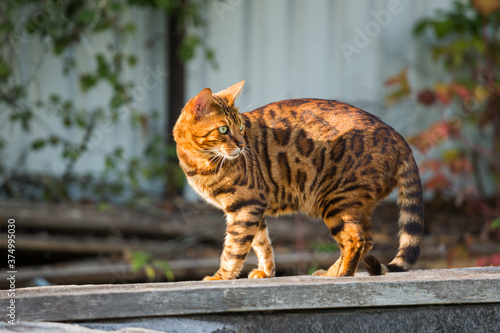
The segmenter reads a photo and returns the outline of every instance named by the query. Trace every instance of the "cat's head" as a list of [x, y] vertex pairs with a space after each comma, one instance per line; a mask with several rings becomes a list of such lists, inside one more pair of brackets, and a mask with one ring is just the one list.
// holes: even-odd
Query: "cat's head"
[[244, 123], [242, 118], [234, 104], [235, 99], [243, 87], [245, 81], [241, 81], [215, 94], [208, 88], [203, 89], [197, 96], [188, 101], [175, 125], [173, 133], [177, 145], [188, 151], [210, 158], [216, 155], [231, 159], [238, 157], [246, 146], [242, 133], [244, 132]]

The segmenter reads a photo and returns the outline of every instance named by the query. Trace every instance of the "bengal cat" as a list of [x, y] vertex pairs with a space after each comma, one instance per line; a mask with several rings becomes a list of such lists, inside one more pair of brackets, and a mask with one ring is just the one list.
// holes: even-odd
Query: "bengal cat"
[[[249, 278], [266, 278], [275, 276], [274, 256], [264, 217], [291, 213], [300, 211], [314, 218], [322, 218], [340, 247], [341, 257], [326, 271], [317, 271], [314, 275], [333, 276], [353, 276], [362, 258], [370, 274], [376, 275], [407, 270], [418, 260], [423, 231], [423, 199], [419, 171], [410, 148], [401, 135], [377, 117], [350, 105], [336, 101], [315, 99], [292, 99], [269, 104], [250, 112], [240, 114], [233, 103], [244, 85], [243, 81], [215, 94], [207, 87], [185, 105], [173, 131], [180, 163], [190, 185], [207, 201], [225, 212], [227, 216], [227, 231], [219, 269], [213, 276], [208, 276], [203, 280], [223, 280], [237, 278], [251, 247], [258, 257], [258, 267], [249, 274]], [[396, 257], [387, 265], [382, 265], [374, 256], [367, 256], [373, 245], [370, 218], [377, 203], [388, 195], [397, 185], [399, 189], [398, 200], [400, 205], [399, 228], [400, 246]]]

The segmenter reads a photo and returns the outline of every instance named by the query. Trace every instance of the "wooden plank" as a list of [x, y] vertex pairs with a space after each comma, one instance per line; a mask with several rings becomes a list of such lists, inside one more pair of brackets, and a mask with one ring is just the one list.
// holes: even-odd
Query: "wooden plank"
[[[254, 280], [244, 279], [229, 281], [161, 283], [122, 285], [80, 286], [60, 286], [17, 289], [16, 294], [16, 304], [19, 310], [19, 320], [46, 321], [67, 321], [121, 318], [137, 318], [194, 314], [207, 314], [233, 312], [328, 309], [369, 307], [430, 305], [500, 303], [500, 267], [481, 268], [438, 270], [423, 270], [372, 277], [360, 274], [356, 277], [342, 278], [328, 278], [308, 276]], [[0, 298], [4, 305], [8, 300], [7, 291], [2, 291]]]
[[[225, 230], [225, 220], [223, 212], [212, 208], [206, 205], [184, 205], [176, 212], [165, 212], [160, 210], [144, 211], [112, 208], [105, 210], [99, 210], [96, 206], [70, 205], [59, 205], [7, 202], [0, 202], [0, 221], [4, 221], [15, 216], [17, 229], [40, 230], [54, 232], [76, 232], [80, 231], [105, 234], [114, 234], [139, 236], [146, 236], [163, 239], [189, 235], [195, 235], [205, 239], [211, 239], [219, 243], [223, 242]], [[286, 216], [279, 218], [269, 218], [269, 228], [274, 243], [294, 243], [296, 239], [296, 234], [290, 231], [293, 225], [293, 217]], [[328, 230], [322, 221], [304, 218], [302, 229], [304, 239], [316, 239], [319, 235], [328, 240]]]
[[[129, 283], [132, 281], [146, 280], [146, 275], [143, 271], [133, 272], [130, 264], [123, 262], [114, 262], [107, 260], [89, 260], [80, 262], [63, 264], [28, 267], [23, 267], [19, 269], [20, 274], [16, 277], [16, 283], [18, 287], [22, 287], [29, 286], [35, 278], [43, 278], [52, 284], [82, 284], [91, 283], [95, 284], [106, 283]], [[201, 280], [204, 276], [214, 274], [219, 267], [219, 258], [215, 257], [211, 258], [187, 259], [180, 259], [168, 261], [171, 270], [176, 280], [197, 279]], [[309, 264], [313, 262], [323, 267], [330, 265], [334, 260], [331, 256], [319, 255], [310, 252], [306, 252], [301, 254], [296, 253], [280, 254], [276, 254], [276, 266], [278, 270], [292, 269], [297, 267], [299, 260]], [[257, 257], [252, 253], [248, 258], [246, 267], [246, 271], [255, 268], [257, 263]], [[158, 267], [155, 272], [160, 279], [163, 279], [164, 274]], [[9, 282], [0, 281], [0, 288], [8, 288]]]
[[[20, 233], [16, 235], [16, 251], [44, 251], [57, 252], [87, 254], [98, 254], [121, 253], [127, 249], [132, 250], [141, 250], [148, 251], [163, 245], [167, 242], [149, 240], [143, 241], [126, 240], [117, 238], [104, 238], [89, 237], [85, 238], [77, 237], [54, 235], [34, 235]], [[0, 247], [7, 247], [7, 239], [0, 239]]]
[[77, 206], [40, 204], [14, 203], [9, 202], [5, 203], [0, 203], [0, 219], [5, 220], [9, 218], [15, 217], [17, 227], [27, 228], [42, 229], [105, 232], [112, 232], [119, 229], [122, 232], [143, 235], [168, 236], [173, 237], [178, 236], [186, 232], [188, 228], [181, 214], [177, 213], [168, 214], [159, 212], [155, 213], [147, 212], [140, 212], [128, 209], [118, 210], [114, 209], [104, 210], [100, 210], [96, 207], [92, 206]]

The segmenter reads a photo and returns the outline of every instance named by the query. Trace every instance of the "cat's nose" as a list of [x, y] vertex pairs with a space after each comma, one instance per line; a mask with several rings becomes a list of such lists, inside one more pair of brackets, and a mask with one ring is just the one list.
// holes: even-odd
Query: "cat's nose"
[[241, 149], [245, 148], [246, 145], [245, 142], [237, 142], [237, 146]]

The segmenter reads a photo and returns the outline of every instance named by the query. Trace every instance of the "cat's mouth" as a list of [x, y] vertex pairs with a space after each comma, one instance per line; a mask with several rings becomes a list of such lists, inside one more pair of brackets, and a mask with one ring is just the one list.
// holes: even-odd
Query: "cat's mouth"
[[219, 147], [217, 150], [217, 155], [222, 157], [228, 160], [236, 159], [237, 158], [242, 154], [244, 153], [245, 147], [242, 148], [238, 147]]
[[225, 158], [232, 160], [230, 159], [235, 159], [241, 154], [243, 150], [241, 148], [237, 147], [238, 148], [227, 149], [227, 150], [222, 152]]

